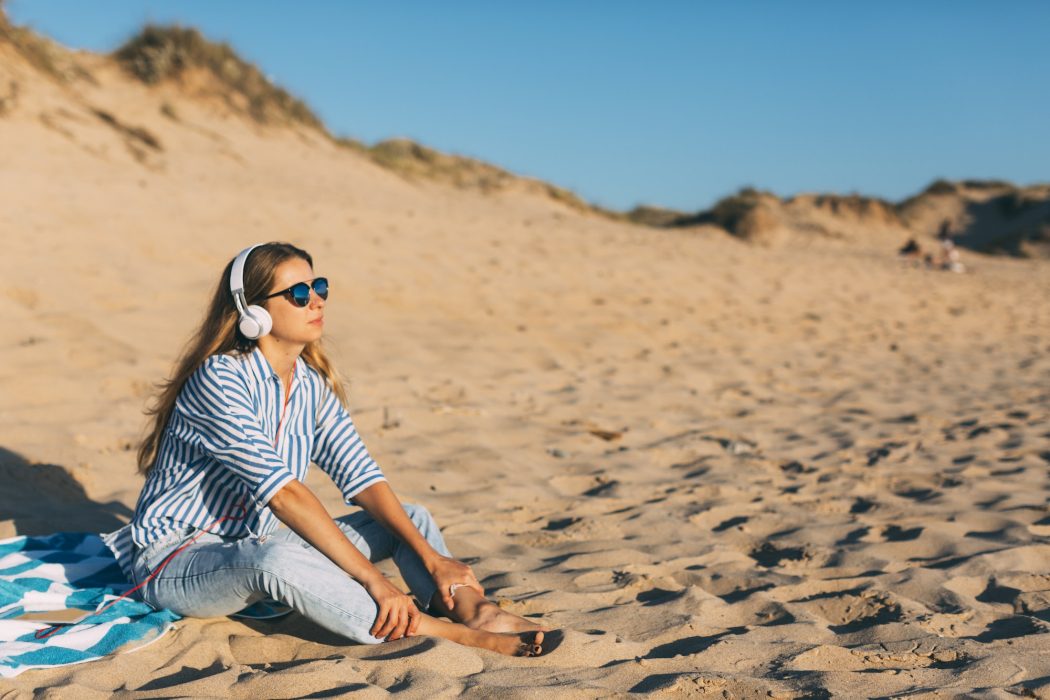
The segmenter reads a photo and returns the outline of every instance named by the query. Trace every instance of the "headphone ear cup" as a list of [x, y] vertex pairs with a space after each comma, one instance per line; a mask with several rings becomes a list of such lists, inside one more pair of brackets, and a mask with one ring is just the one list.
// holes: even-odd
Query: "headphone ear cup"
[[262, 307], [257, 305], [247, 306], [245, 315], [241, 318], [239, 326], [242, 334], [249, 339], [257, 339], [270, 333], [272, 326], [272, 319], [268, 312]]
[[259, 332], [261, 329], [259, 323], [249, 315], [242, 315], [239, 320], [238, 327], [240, 334], [249, 340], [253, 340], [259, 338]]

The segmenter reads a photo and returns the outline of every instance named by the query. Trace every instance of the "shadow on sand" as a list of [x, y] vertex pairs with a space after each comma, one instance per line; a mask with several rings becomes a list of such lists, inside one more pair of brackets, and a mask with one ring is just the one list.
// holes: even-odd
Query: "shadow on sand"
[[44, 535], [62, 531], [71, 532], [108, 532], [120, 527], [133, 515], [126, 506], [116, 501], [98, 503], [88, 497], [83, 486], [70, 471], [60, 465], [31, 463], [16, 452], [0, 447], [0, 531], [0, 538], [18, 535]]

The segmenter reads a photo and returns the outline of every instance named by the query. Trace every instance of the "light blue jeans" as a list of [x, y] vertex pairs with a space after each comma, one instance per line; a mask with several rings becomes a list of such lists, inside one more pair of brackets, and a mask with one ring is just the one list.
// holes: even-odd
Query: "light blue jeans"
[[[167, 608], [182, 616], [209, 617], [230, 615], [267, 596], [284, 603], [322, 627], [360, 643], [378, 643], [385, 641], [369, 634], [378, 612], [377, 606], [364, 587], [287, 527], [271, 535], [235, 538], [206, 533], [174, 558], [140, 590], [144, 601], [157, 608]], [[372, 563], [391, 556], [423, 611], [427, 610], [437, 587], [418, 555], [363, 510], [334, 520], [347, 537]], [[133, 564], [136, 585], [148, 578], [171, 552], [200, 532], [189, 526], [136, 552]], [[445, 556], [451, 556], [432, 516], [424, 507], [405, 504], [405, 510], [416, 527], [436, 551]]]

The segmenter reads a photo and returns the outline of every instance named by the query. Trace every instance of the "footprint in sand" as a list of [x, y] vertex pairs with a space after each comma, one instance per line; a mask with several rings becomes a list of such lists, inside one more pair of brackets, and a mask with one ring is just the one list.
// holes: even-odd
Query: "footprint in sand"
[[803, 562], [812, 559], [812, 555], [803, 547], [778, 547], [767, 541], [747, 554], [760, 565], [769, 568], [777, 566], [784, 562]]
[[831, 645], [820, 645], [798, 655], [785, 664], [785, 669], [795, 671], [842, 671], [859, 672], [881, 669], [944, 669], [959, 668], [969, 663], [969, 658], [961, 651], [949, 648], [939, 640], [925, 640], [917, 643], [910, 640], [905, 642], [891, 642], [848, 648]]
[[895, 542], [909, 541], [917, 539], [924, 531], [924, 527], [920, 526], [912, 528], [903, 528], [897, 525], [891, 525], [884, 528], [881, 534], [882, 538], [886, 541]]
[[739, 678], [727, 678], [720, 675], [708, 675], [700, 671], [683, 672], [658, 673], [647, 676], [630, 688], [630, 692], [665, 697], [707, 697], [742, 698], [758, 697], [791, 698], [798, 696], [787, 685], [765, 679]]
[[986, 643], [1038, 634], [1045, 634], [1050, 633], [1050, 625], [1039, 619], [1026, 615], [1015, 615], [1007, 618], [996, 620], [988, 624], [984, 631], [971, 638], [977, 642]]
[[900, 621], [904, 615], [900, 606], [896, 603], [888, 593], [858, 587], [854, 589], [817, 594], [791, 602], [793, 608], [797, 607], [815, 617], [825, 620], [828, 624], [828, 629], [837, 634], [849, 633], [867, 629], [878, 625]]
[[933, 500], [938, 498], [942, 495], [937, 491], [931, 488], [919, 487], [904, 487], [894, 492], [896, 496], [919, 502], [923, 502]]
[[707, 636], [695, 636], [687, 637], [654, 647], [642, 658], [647, 659], [671, 659], [677, 656], [689, 656], [700, 653], [711, 647], [726, 637], [744, 634], [748, 631], [746, 627], [732, 627], [722, 632]]
[[749, 518], [745, 516], [736, 516], [725, 520], [712, 528], [712, 532], [722, 532], [731, 528], [736, 527], [748, 522]]
[[[990, 604], [1002, 604], [1009, 605], [1015, 614], [1034, 618], [1046, 622], [1050, 622], [1050, 575], [1021, 573], [992, 577], [983, 591], [974, 598], [979, 602]], [[986, 630], [986, 633], [1001, 633], [1011, 628], [1002, 624], [999, 628]], [[1015, 627], [1021, 623], [1014, 622]]]
[[875, 502], [862, 497], [856, 499], [851, 506], [849, 512], [852, 514], [860, 514], [867, 513], [878, 506]]
[[753, 611], [752, 614], [755, 619], [755, 625], [762, 627], [771, 627], [797, 623], [797, 618], [791, 613], [782, 604], [771, 602]]

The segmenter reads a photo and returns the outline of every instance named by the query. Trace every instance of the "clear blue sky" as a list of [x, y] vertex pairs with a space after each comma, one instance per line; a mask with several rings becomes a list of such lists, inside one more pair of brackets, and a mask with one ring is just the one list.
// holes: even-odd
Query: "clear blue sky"
[[309, 103], [335, 133], [370, 141], [403, 135], [439, 149], [477, 157], [572, 189], [590, 201], [621, 210], [645, 202], [694, 212], [747, 184], [788, 195], [801, 191], [859, 192], [898, 200], [938, 178], [1000, 178], [1022, 183], [1050, 181], [1050, 2], [885, 1], [879, 2], [620, 2], [533, 0], [529, 2], [367, 2], [188, 0], [7, 0], [10, 17], [72, 47], [112, 51], [148, 21], [183, 23], [230, 44], [284, 87]]

